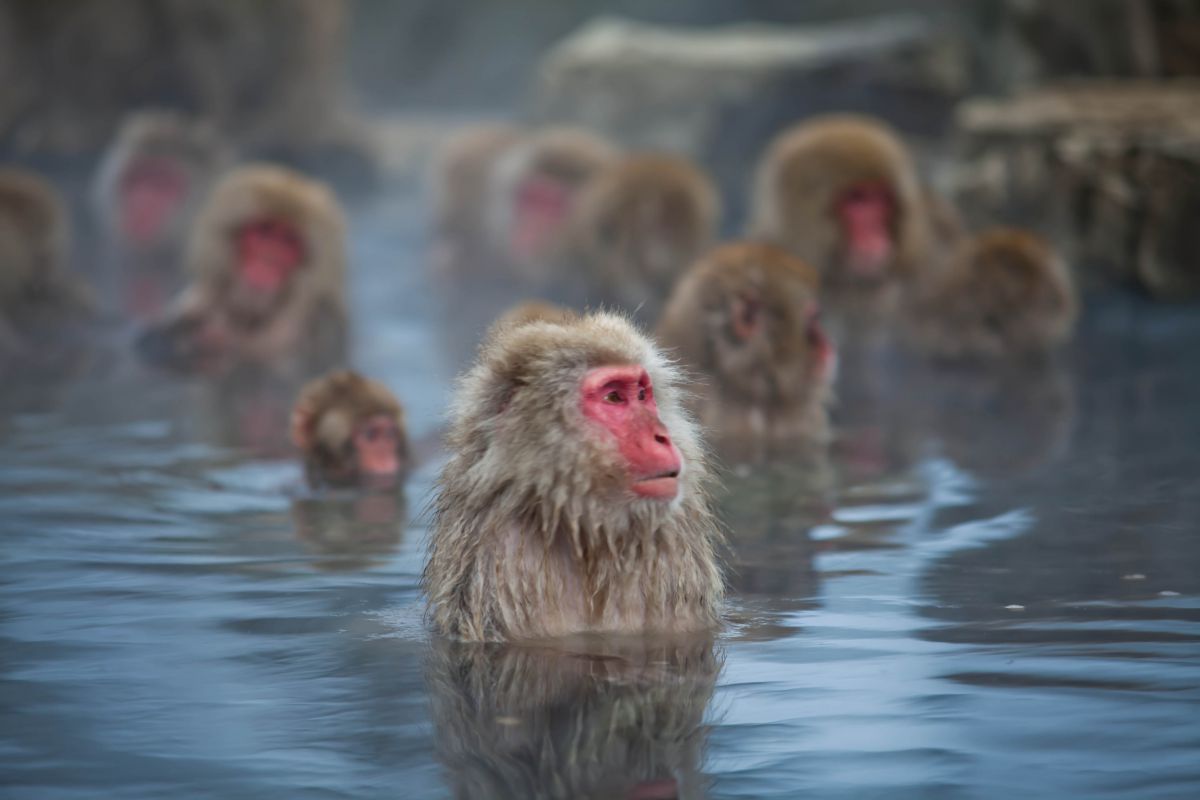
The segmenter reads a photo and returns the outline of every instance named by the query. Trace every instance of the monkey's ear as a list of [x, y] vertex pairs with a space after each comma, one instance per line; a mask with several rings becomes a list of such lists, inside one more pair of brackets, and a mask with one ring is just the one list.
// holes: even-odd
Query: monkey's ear
[[755, 294], [743, 292], [733, 296], [730, 302], [730, 316], [733, 333], [739, 341], [746, 342], [758, 334], [762, 326], [762, 303], [759, 297]]

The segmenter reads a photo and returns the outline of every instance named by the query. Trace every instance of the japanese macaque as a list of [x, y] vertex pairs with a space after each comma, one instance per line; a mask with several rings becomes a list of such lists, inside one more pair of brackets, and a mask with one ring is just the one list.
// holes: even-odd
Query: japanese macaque
[[0, 168], [0, 353], [19, 353], [26, 350], [53, 329], [92, 314], [92, 301], [89, 293], [67, 273], [64, 265], [69, 241], [69, 223], [63, 203], [54, 187], [36, 174], [16, 168]]
[[1032, 234], [1020, 230], [1003, 228], [987, 231], [962, 244], [945, 273], [914, 296], [906, 315], [906, 330], [916, 348], [939, 359], [958, 360], [1043, 357], [1070, 338], [1079, 308], [1075, 288], [1067, 265], [1047, 242]]
[[531, 135], [506, 151], [496, 164], [490, 179], [486, 220], [492, 249], [511, 277], [528, 289], [538, 291], [559, 289], [564, 277], [555, 273], [560, 267], [567, 241], [571, 217], [580, 193], [587, 183], [618, 160], [618, 151], [606, 141], [585, 131], [568, 128], [551, 128]]
[[293, 442], [303, 453], [307, 480], [312, 487], [333, 486], [395, 484], [409, 466], [409, 449], [403, 410], [396, 398], [384, 385], [345, 369], [311, 381], [302, 391], [292, 412], [290, 425]]
[[697, 432], [680, 405], [680, 377], [651, 343], [620, 316], [601, 313], [560, 322], [537, 321], [502, 330], [485, 341], [476, 364], [462, 379], [448, 436], [451, 457], [442, 473], [424, 582], [431, 622], [439, 633], [468, 641], [526, 640], [582, 633], [708, 630], [717, 625], [724, 585], [714, 551], [720, 535], [706, 501], [707, 466]]
[[705, 385], [696, 390], [694, 401], [702, 425], [713, 431], [719, 451], [731, 447], [743, 452], [725, 453], [743, 459], [768, 455], [758, 449], [774, 446], [789, 449], [801, 443], [825, 444], [830, 437], [827, 411], [836, 359], [834, 348], [820, 326], [817, 271], [774, 245], [739, 242], [720, 246], [697, 263], [679, 282], [666, 307], [656, 335], [662, 345], [673, 350]]
[[588, 302], [618, 307], [654, 321], [676, 280], [714, 241], [719, 220], [720, 201], [712, 183], [706, 175], [685, 159], [662, 155], [629, 156], [596, 177], [581, 191], [571, 220], [570, 267], [581, 270], [589, 288]]
[[335, 360], [344, 349], [344, 277], [346, 269], [345, 223], [334, 195], [323, 185], [285, 168], [260, 165], [238, 168], [219, 181], [191, 229], [187, 245], [186, 268], [191, 281], [158, 326], [152, 327], [140, 340], [141, 349], [149, 358], [175, 365], [205, 367], [232, 362], [268, 362], [290, 356], [301, 356], [323, 362]]
[[[873, 119], [849, 115], [836, 115], [813, 119], [784, 132], [769, 147], [758, 168], [752, 203], [750, 235], [782, 246], [816, 266], [823, 276], [823, 293], [830, 311], [851, 321], [850, 325], [877, 326], [897, 310], [905, 283], [919, 278], [934, 258], [938, 233], [930, 213], [930, 195], [921, 184], [911, 155], [894, 130]], [[939, 220], [937, 228], [953, 228], [954, 220]]]
[[191, 219], [212, 183], [229, 162], [229, 154], [211, 125], [172, 111], [155, 110], [131, 113], [122, 123], [101, 164], [93, 190], [95, 212], [108, 239], [130, 253], [141, 255], [169, 250], [181, 243]]
[[488, 270], [486, 215], [489, 183], [493, 169], [502, 155], [522, 139], [523, 134], [519, 128], [501, 122], [470, 127], [452, 136], [440, 150], [432, 171], [431, 192], [433, 199], [432, 224], [432, 274], [439, 283], [455, 283], [468, 279], [485, 277]]
[[485, 645], [434, 640], [426, 672], [435, 734], [435, 748], [454, 798], [625, 798], [629, 800], [691, 799], [705, 797], [707, 781], [701, 770], [706, 736], [705, 713], [722, 664], [710, 636], [606, 637], [571, 650], [517, 645]]

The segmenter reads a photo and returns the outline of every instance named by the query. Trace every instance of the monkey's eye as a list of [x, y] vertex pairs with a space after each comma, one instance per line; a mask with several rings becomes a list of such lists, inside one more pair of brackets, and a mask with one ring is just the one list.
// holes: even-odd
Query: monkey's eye
[[647, 395], [645, 387], [639, 387], [638, 392], [638, 401], [643, 402], [647, 399]]
[[624, 396], [619, 391], [613, 390], [604, 395], [604, 401], [609, 403], [620, 404], [625, 402]]

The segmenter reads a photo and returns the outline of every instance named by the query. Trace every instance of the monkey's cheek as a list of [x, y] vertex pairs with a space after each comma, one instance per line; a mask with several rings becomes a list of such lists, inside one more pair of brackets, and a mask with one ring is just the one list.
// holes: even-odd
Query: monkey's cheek
[[677, 496], [679, 488], [679, 481], [677, 477], [659, 477], [635, 481], [631, 487], [632, 491], [640, 497], [667, 502], [671, 501]]

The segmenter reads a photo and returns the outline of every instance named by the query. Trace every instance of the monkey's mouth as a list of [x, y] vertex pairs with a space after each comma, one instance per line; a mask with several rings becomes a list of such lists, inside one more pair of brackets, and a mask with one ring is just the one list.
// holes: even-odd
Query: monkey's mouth
[[679, 469], [674, 470], [666, 470], [636, 479], [633, 483], [632, 489], [636, 495], [653, 499], [669, 500], [674, 498], [678, 492]]

